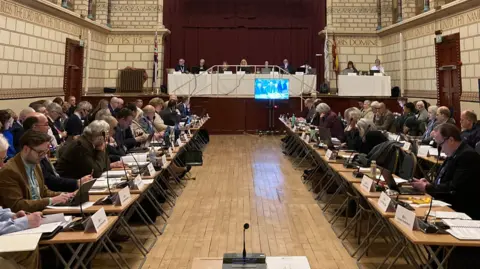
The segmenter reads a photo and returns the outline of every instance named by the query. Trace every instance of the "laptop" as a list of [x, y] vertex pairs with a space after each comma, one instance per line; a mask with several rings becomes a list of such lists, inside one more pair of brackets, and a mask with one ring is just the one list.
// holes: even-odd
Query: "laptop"
[[370, 76], [374, 76], [375, 73], [380, 73], [380, 71], [378, 70], [370, 70], [369, 73]]
[[89, 192], [92, 187], [96, 181], [97, 180], [92, 180], [85, 183], [83, 183], [75, 195], [75, 196], [70, 199], [70, 200], [63, 204], [57, 204], [54, 206], [79, 206], [79, 205], [89, 201]]
[[199, 74], [200, 72], [200, 68], [196, 66], [195, 66], [191, 68], [191, 73], [194, 74]]
[[381, 174], [385, 180], [385, 181], [390, 189], [396, 191], [400, 194], [405, 195], [422, 195], [426, 193], [414, 189], [411, 187], [399, 187], [395, 181], [393, 177], [391, 172], [387, 169], [383, 169], [381, 173]]
[[261, 74], [269, 74], [273, 71], [272, 68], [262, 68], [261, 70]]

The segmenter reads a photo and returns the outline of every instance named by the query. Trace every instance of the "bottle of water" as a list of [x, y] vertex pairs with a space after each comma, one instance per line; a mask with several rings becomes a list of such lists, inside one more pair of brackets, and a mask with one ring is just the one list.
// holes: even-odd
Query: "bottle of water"
[[374, 159], [372, 162], [371, 160], [371, 164], [370, 168], [371, 170], [370, 172], [373, 179], [375, 180], [377, 179], [376, 177], [377, 167], [376, 162]]
[[295, 114], [292, 114], [291, 123], [291, 124], [292, 129], [295, 125], [295, 123], [296, 119]]
[[152, 165], [156, 166], [157, 164], [156, 157], [156, 153], [153, 147], [152, 146], [149, 152], [149, 157], [150, 161], [152, 164]]

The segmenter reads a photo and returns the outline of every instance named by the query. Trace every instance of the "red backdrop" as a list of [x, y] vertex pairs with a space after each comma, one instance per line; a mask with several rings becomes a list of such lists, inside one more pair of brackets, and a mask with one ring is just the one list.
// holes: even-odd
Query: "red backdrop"
[[319, 77], [323, 82], [323, 57], [314, 57], [318, 53], [323, 54], [323, 42], [318, 34], [326, 25], [326, 0], [164, 0], [164, 24], [172, 32], [165, 40], [165, 67], [170, 68], [175, 66], [180, 58], [185, 58], [188, 67], [198, 65], [199, 58], [204, 58], [209, 66], [219, 65], [225, 60], [231, 64], [239, 64], [242, 58], [247, 59], [248, 63], [261, 65], [267, 60], [272, 64], [280, 64], [286, 57], [295, 68], [307, 62], [318, 70]]

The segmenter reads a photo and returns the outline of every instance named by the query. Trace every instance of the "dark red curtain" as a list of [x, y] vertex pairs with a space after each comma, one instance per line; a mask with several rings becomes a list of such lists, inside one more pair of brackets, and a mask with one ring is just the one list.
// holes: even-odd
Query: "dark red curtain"
[[320, 82], [323, 82], [323, 57], [315, 57], [315, 54], [323, 54], [323, 42], [318, 33], [325, 27], [326, 19], [326, 0], [164, 0], [164, 24], [172, 32], [165, 40], [165, 68], [175, 67], [179, 58], [184, 58], [189, 66], [198, 65], [199, 59], [204, 58], [209, 66], [214, 65], [219, 65], [225, 60], [231, 64], [239, 64], [244, 57], [251, 64], [262, 65], [266, 60], [273, 64], [280, 64], [286, 57], [295, 68], [307, 62], [318, 70]]

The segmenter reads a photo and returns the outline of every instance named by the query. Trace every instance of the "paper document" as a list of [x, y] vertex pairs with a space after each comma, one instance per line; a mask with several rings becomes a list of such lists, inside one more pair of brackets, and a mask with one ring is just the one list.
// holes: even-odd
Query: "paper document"
[[[111, 170], [109, 171], [108, 172], [108, 178], [117, 177], [124, 177], [126, 173], [124, 170]], [[107, 177], [107, 171], [101, 174], [102, 177]]]
[[146, 161], [139, 161], [137, 162], [126, 162], [126, 163], [129, 167], [144, 166], [148, 165], [150, 163]]
[[480, 229], [474, 228], [452, 228], [454, 229], [449, 229], [446, 231], [456, 238], [460, 240], [480, 240]]
[[441, 221], [443, 221], [443, 222], [452, 228], [480, 228], [480, 221], [473, 220], [469, 220], [451, 219], [446, 219]]
[[143, 180], [143, 183], [146, 184], [152, 184], [154, 180], [152, 179], [148, 180]]
[[308, 260], [306, 256], [288, 256], [286, 257], [266, 257], [266, 262], [268, 266], [268, 268], [273, 268], [273, 269], [277, 268], [282, 269], [286, 268], [297, 269], [310, 269], [310, 266]]
[[53, 223], [58, 222], [63, 222], [65, 221], [65, 217], [63, 213], [57, 213], [59, 214], [45, 215], [43, 217], [41, 223], [42, 225], [45, 224]]
[[[72, 210], [76, 209], [80, 210], [80, 206], [47, 206], [47, 208], [52, 209]], [[86, 202], [82, 204], [82, 209], [86, 209], [92, 206], [93, 206], [94, 202]]]
[[10, 236], [4, 235], [6, 236], [0, 236], [0, 253], [15, 252], [32, 251], [36, 249], [41, 236], [41, 232], [37, 234], [22, 234]]
[[98, 180], [93, 184], [92, 189], [101, 189], [108, 188], [109, 184], [111, 189], [115, 183], [116, 184], [122, 181], [121, 179], [117, 178], [114, 179], [110, 179], [107, 181], [108, 180], [98, 181]]
[[442, 219], [458, 219], [467, 220], [471, 220], [471, 217], [464, 213], [453, 212], [439, 211], [432, 211], [430, 215], [431, 216]]
[[5, 235], [7, 236], [21, 234], [35, 234], [50, 233], [54, 231], [62, 222], [55, 222], [53, 223], [43, 224], [36, 228], [29, 229], [12, 233]]

